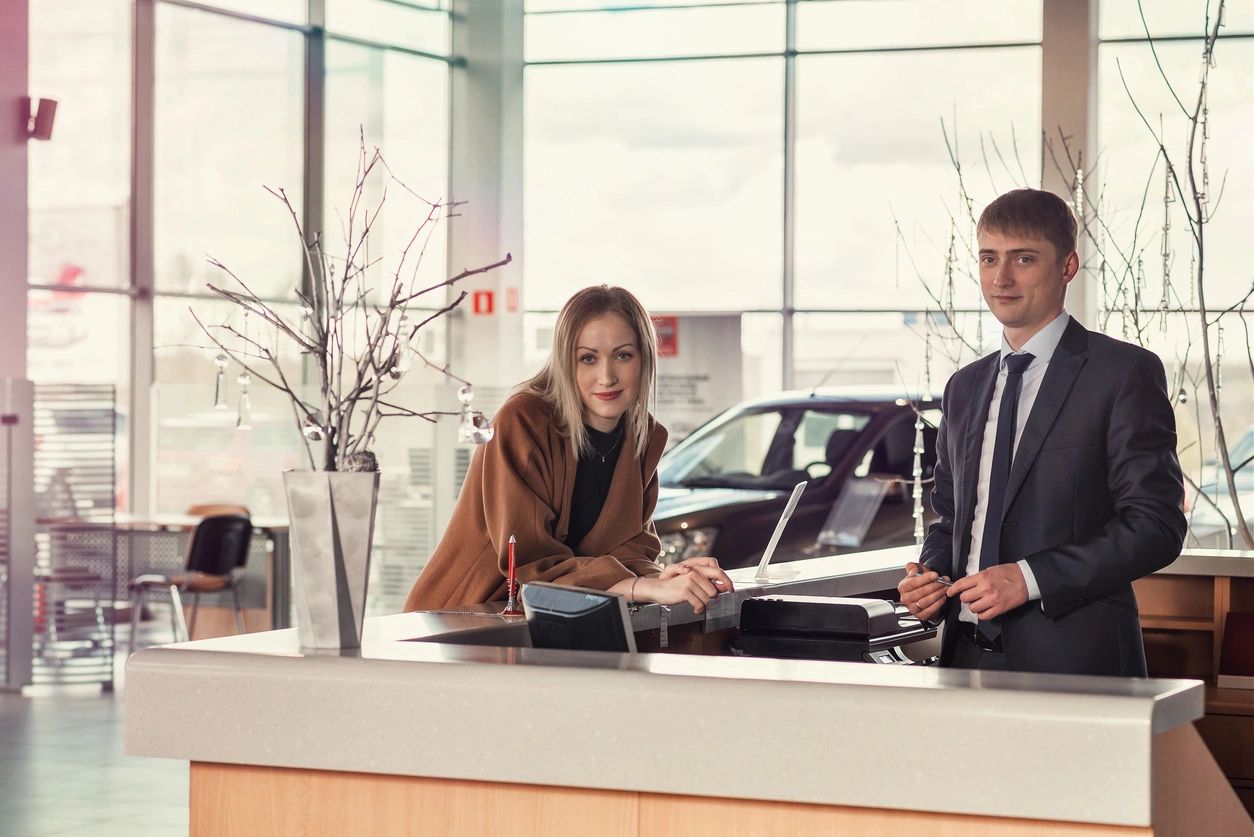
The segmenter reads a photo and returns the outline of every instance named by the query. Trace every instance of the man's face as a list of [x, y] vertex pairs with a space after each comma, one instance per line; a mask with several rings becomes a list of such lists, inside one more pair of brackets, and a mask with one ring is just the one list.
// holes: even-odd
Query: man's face
[[1075, 252], [1059, 254], [1054, 245], [1043, 237], [1011, 234], [985, 228], [978, 233], [980, 283], [984, 298], [992, 313], [1011, 335], [1020, 336], [1025, 340], [1050, 322], [1062, 311], [1065, 289], [1078, 269], [1078, 258]]

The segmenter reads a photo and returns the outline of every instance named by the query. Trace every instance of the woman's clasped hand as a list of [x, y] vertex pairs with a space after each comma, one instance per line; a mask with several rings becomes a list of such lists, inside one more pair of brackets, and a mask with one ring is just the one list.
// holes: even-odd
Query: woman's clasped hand
[[721, 593], [730, 592], [734, 589], [731, 580], [712, 557], [695, 557], [665, 567], [660, 575], [652, 577], [642, 577], [636, 583], [633, 595], [635, 601], [669, 605], [688, 602], [696, 613], [702, 613], [710, 601]]

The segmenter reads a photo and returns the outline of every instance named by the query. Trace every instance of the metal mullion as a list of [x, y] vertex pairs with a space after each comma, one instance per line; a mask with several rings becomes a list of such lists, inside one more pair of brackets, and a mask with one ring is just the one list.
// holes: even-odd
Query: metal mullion
[[[196, 291], [172, 291], [157, 291], [152, 294], [154, 299], [180, 299], [206, 301], [216, 301], [220, 302], [227, 301], [221, 296], [210, 292]], [[299, 300], [293, 297], [258, 297], [259, 302], [269, 305], [294, 305], [299, 304]]]
[[[325, 172], [326, 70], [325, 0], [309, 0], [308, 14], [312, 27], [305, 44], [305, 91], [303, 228], [307, 242], [321, 235], [324, 217]], [[311, 300], [314, 292], [314, 278], [309, 272], [307, 261], [301, 265], [302, 293]]]
[[408, 9], [427, 12], [438, 12], [449, 13], [450, 9], [444, 6], [430, 5], [412, 2], [408, 0], [376, 0], [377, 2], [389, 5], [399, 6]]
[[154, 264], [155, 142], [155, 21], [156, 13], [154, 0], [136, 0], [133, 9], [131, 220], [131, 323], [128, 456], [130, 465], [128, 487], [130, 512], [141, 515], [150, 513], [154, 488], [152, 458], [155, 441], [152, 424], [152, 387], [154, 379], [154, 345], [153, 292], [155, 287]]
[[524, 68], [535, 66], [554, 66], [647, 63], [729, 60], [764, 58], [778, 58], [786, 54], [782, 51], [772, 51], [770, 52], [725, 54], [664, 56], [658, 57], [602, 58], [594, 59], [563, 59], [524, 61]]
[[[778, 6], [792, 0], [748, 0], [744, 2], [737, 2], [712, 0], [712, 2], [695, 2], [662, 6], [634, 4], [627, 4], [605, 7], [590, 7], [571, 9], [555, 9], [524, 12], [528, 16], [545, 16], [599, 13], [668, 11], [676, 9], [690, 10], [697, 9], [755, 7], [758, 6]], [[385, 0], [390, 3], [397, 0]]]
[[894, 53], [936, 52], [1016, 48], [1040, 46], [1042, 41], [1017, 41], [986, 43], [973, 43], [941, 44], [914, 46], [838, 48], [797, 50], [797, 54], [802, 56], [821, 55], [848, 55]]
[[132, 287], [119, 287], [90, 285], [82, 286], [53, 283], [28, 283], [27, 290], [50, 291], [78, 294], [103, 294], [122, 295], [134, 298], [138, 297], [138, 292]]
[[[1193, 35], [1156, 36], [1148, 38], [1144, 36], [1133, 36], [1099, 39], [1097, 45], [1114, 44], [1144, 44], [1151, 41], [1156, 44], [1163, 43], [1194, 42], [1200, 43], [1204, 42], [1207, 36], [1205, 34]], [[1221, 32], [1218, 37], [1220, 41], [1248, 39], [1254, 38], [1254, 32], [1246, 33], [1236, 33], [1226, 34]]]
[[781, 382], [784, 389], [791, 389], [794, 377], [794, 333], [796, 209], [795, 168], [796, 136], [796, 0], [789, 0], [786, 7], [785, 24], [785, 37], [783, 187], [783, 246], [781, 280], [782, 285], [781, 306]]
[[371, 39], [328, 31], [323, 33], [325, 39], [343, 42], [363, 47], [400, 53], [415, 57], [438, 61], [450, 64], [456, 63], [456, 59], [450, 55], [441, 55], [399, 45], [376, 41]]
[[298, 31], [308, 34], [311, 27], [307, 24], [300, 24], [218, 7], [190, 0], [151, 0], [160, 4], [179, 7], [243, 21]]

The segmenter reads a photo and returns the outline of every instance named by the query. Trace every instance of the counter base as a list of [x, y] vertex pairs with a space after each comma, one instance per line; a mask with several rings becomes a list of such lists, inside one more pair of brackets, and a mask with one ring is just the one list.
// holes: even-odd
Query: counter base
[[945, 837], [1036, 837], [1040, 835], [1123, 837], [1164, 833], [1149, 828], [749, 800], [744, 800], [267, 767], [191, 763], [190, 837], [227, 836], [378, 834], [433, 835], [527, 835], [631, 837], [650, 835], [762, 835], [766, 837], [793, 837], [810, 834], [875, 834], [884, 837], [916, 837], [924, 833]]

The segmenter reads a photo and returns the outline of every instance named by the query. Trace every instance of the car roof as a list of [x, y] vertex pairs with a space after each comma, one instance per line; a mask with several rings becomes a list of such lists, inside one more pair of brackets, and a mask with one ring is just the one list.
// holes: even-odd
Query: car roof
[[897, 404], [904, 401], [913, 401], [922, 408], [940, 407], [940, 399], [936, 397], [925, 399], [916, 394], [908, 394], [897, 387], [869, 386], [834, 386], [788, 391], [761, 398], [744, 401], [737, 405], [737, 409], [750, 409], [820, 405], [828, 407], [844, 405], [866, 409], [874, 409]]

